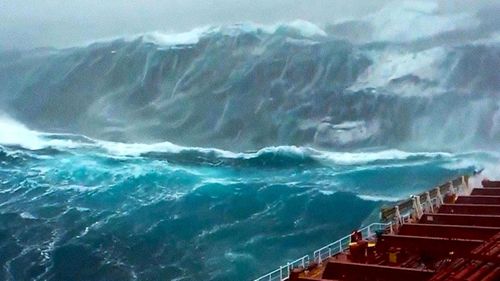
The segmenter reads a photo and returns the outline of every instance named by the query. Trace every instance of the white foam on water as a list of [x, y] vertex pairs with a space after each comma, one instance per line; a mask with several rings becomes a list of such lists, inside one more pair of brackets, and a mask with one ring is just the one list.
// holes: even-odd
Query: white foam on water
[[392, 196], [373, 195], [359, 194], [356, 195], [356, 196], [361, 199], [368, 201], [373, 201], [377, 202], [382, 201], [393, 202], [397, 202], [402, 200], [405, 198], [400, 198]]
[[358, 165], [383, 160], [403, 160], [412, 157], [425, 157], [429, 158], [444, 157], [452, 157], [452, 154], [443, 152], [408, 152], [394, 149], [372, 152], [331, 152], [314, 149], [309, 147], [287, 146], [280, 146], [266, 147], [255, 152], [233, 152], [216, 148], [186, 147], [167, 142], [147, 144], [139, 143], [124, 143], [96, 140], [82, 136], [78, 136], [86, 141], [85, 142], [63, 139], [58, 139], [46, 138], [52, 134], [37, 132], [12, 119], [4, 118], [0, 120], [0, 128], [2, 128], [0, 135], [0, 145], [18, 145], [33, 150], [50, 147], [59, 149], [90, 148], [103, 149], [109, 154], [119, 156], [140, 156], [146, 153], [152, 152], [175, 153], [188, 152], [192, 151], [204, 154], [213, 154], [217, 157], [233, 159], [254, 159], [266, 154], [286, 155], [303, 158], [311, 157], [319, 161], [330, 163], [337, 165]]
[[[429, 81], [435, 81], [435, 77], [443, 77], [443, 69], [440, 68], [446, 58], [448, 51], [445, 47], [436, 47], [430, 49], [414, 52], [404, 51], [389, 49], [385, 51], [371, 53], [371, 58], [374, 62], [361, 74], [357, 80], [349, 89], [353, 91], [356, 91], [368, 88], [387, 88], [391, 82], [399, 78], [412, 76]], [[443, 92], [438, 88], [433, 91], [423, 91], [416, 88], [414, 92], [410, 86], [407, 85], [398, 91], [398, 95], [405, 96], [417, 96], [430, 95]]]
[[20, 214], [21, 218], [26, 219], [34, 220], [37, 219], [35, 216], [28, 212], [23, 212]]
[[403, 42], [424, 38], [431, 37], [438, 34], [450, 31], [461, 30], [477, 26], [480, 21], [474, 17], [476, 16], [465, 13], [442, 13], [439, 9], [439, 3], [432, 1], [392, 1], [385, 6], [380, 10], [368, 17], [368, 21], [373, 25], [374, 29], [373, 38], [378, 41]]
[[348, 152], [321, 152], [321, 155], [317, 157], [320, 159], [333, 161], [337, 164], [346, 165], [365, 164], [376, 161], [385, 160], [403, 160], [407, 159], [411, 157], [426, 157], [430, 158], [443, 157], [452, 157], [452, 154], [443, 152], [408, 152], [395, 149], [389, 149], [391, 150], [386, 150], [374, 152], [354, 152], [356, 153]]
[[155, 31], [146, 33], [142, 35], [145, 42], [149, 42], [158, 45], [185, 45], [194, 44], [198, 43], [201, 37], [210, 31], [210, 27], [199, 27], [186, 32], [176, 33], [166, 33], [159, 31]]
[[38, 133], [27, 128], [27, 127], [5, 115], [0, 115], [0, 144], [5, 145], [18, 145], [30, 149], [39, 149], [44, 147], [44, 141], [40, 138]]
[[215, 34], [220, 34], [228, 36], [236, 36], [243, 33], [260, 33], [273, 34], [282, 28], [287, 28], [295, 31], [305, 38], [324, 37], [328, 34], [317, 25], [304, 20], [296, 20], [288, 22], [284, 22], [271, 25], [266, 25], [249, 22], [229, 25], [213, 26], [206, 26], [195, 28], [187, 32], [173, 33], [158, 31], [149, 32], [132, 36], [126, 36], [124, 40], [135, 40], [140, 37], [146, 42], [152, 43], [161, 46], [191, 45], [196, 44], [204, 37]]

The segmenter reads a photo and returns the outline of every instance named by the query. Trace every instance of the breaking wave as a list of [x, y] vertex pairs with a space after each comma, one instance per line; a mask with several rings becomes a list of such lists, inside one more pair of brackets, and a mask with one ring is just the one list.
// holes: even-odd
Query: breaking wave
[[171, 143], [135, 144], [96, 140], [82, 135], [43, 133], [31, 130], [16, 122], [4, 118], [0, 125], [10, 130], [0, 133], [0, 233], [3, 239], [0, 247], [5, 259], [0, 276], [4, 280], [66, 280], [74, 278], [89, 280], [155, 280], [159, 279], [180, 280], [249, 280], [268, 268], [282, 263], [286, 257], [294, 257], [310, 251], [376, 217], [379, 207], [464, 173], [469, 173], [498, 158], [488, 153], [457, 154], [440, 152], [407, 152], [395, 149], [374, 151], [334, 152], [295, 146], [268, 147], [254, 152], [231, 152], [226, 150], [180, 146]]
[[[286, 262], [287, 258], [301, 256], [377, 218], [379, 208], [457, 176], [484, 168], [487, 175], [498, 174], [499, 155], [496, 151], [500, 137], [500, 49], [497, 30], [490, 30], [498, 16], [494, 13], [444, 15], [434, 3], [399, 2], [362, 20], [345, 21], [322, 27], [301, 20], [268, 26], [250, 23], [202, 27], [180, 34], [154, 32], [99, 41], [66, 49], [41, 49], [26, 51], [0, 51], [0, 173], [0, 280], [200, 280], [221, 281], [246, 280]], [[409, 25], [415, 32], [405, 32]]]
[[[267, 25], [247, 23], [234, 25], [201, 27], [182, 34], [151, 32], [62, 50], [6, 51], [0, 53], [0, 109], [31, 127], [37, 130], [80, 134], [108, 141], [132, 143], [156, 143], [166, 141], [196, 147], [214, 147], [235, 151], [257, 150], [265, 147], [289, 145], [317, 147], [328, 150], [335, 150], [378, 146], [409, 150], [433, 150], [494, 149], [500, 138], [499, 67], [500, 48], [494, 30], [488, 33], [478, 15], [442, 14], [435, 4], [411, 1], [384, 9], [363, 22], [345, 22], [323, 27], [304, 21]], [[343, 36], [344, 32], [368, 24], [375, 32], [369, 32], [380, 37], [357, 40]], [[409, 19], [408, 24], [422, 32], [409, 39], [399, 35], [408, 28], [401, 25], [394, 8]], [[485, 22], [489, 15], [481, 15]], [[468, 33], [473, 39], [464, 38]]]

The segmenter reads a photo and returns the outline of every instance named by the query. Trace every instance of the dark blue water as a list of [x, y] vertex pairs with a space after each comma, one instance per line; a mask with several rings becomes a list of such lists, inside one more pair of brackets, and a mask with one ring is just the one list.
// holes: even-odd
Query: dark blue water
[[249, 280], [297, 257], [312, 251], [369, 221], [377, 220], [378, 207], [480, 167], [483, 161], [491, 161], [493, 156], [483, 153], [456, 154], [444, 153], [413, 153], [394, 150], [347, 152], [327, 152], [301, 147], [273, 147], [254, 152], [236, 153], [221, 150], [181, 147], [169, 143], [151, 144], [126, 144], [97, 141], [82, 136], [43, 134], [22, 129], [9, 138], [4, 135], [0, 155], [0, 280]]
[[[63, 49], [5, 50], [0, 47], [0, 281], [46, 280], [53, 281], [173, 280], [180, 281], [247, 281], [327, 244], [364, 224], [377, 221], [379, 208], [476, 169], [487, 168], [494, 177], [500, 173], [498, 154], [481, 150], [497, 151], [500, 140], [500, 47], [494, 10], [471, 14], [445, 15], [437, 3], [390, 2], [387, 7], [363, 19], [337, 22], [323, 28], [302, 20], [270, 26], [239, 24], [203, 28], [179, 34], [152, 32]], [[7, 114], [30, 128], [9, 119]]]

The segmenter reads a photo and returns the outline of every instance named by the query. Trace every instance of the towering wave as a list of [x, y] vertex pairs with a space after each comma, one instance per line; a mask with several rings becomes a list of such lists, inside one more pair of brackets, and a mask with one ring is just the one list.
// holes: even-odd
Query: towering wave
[[[0, 52], [0, 280], [249, 280], [289, 259], [307, 253], [375, 218], [381, 206], [462, 174], [486, 167], [485, 173], [498, 174], [499, 153], [478, 151], [457, 153], [454, 149], [494, 148], [500, 140], [500, 38], [496, 29], [497, 13], [442, 15], [435, 4], [413, 1], [391, 6], [361, 20], [346, 21], [321, 28], [304, 20], [274, 25], [243, 24], [200, 28], [179, 35], [155, 32], [103, 41], [67, 49], [45, 49]], [[415, 32], [407, 34], [408, 25]]]
[[[416, 25], [428, 19], [440, 24], [439, 33], [420, 34], [407, 38], [399, 38], [397, 29], [366, 40], [340, 39], [344, 29], [355, 30], [360, 22], [348, 22], [329, 27], [325, 31], [310, 23], [301, 21], [273, 26], [261, 26], [253, 24], [200, 28], [187, 33], [171, 35], [156, 32], [62, 50], [44, 49], [29, 52], [5, 51], [0, 54], [0, 108], [33, 128], [52, 131], [79, 133], [102, 139], [132, 142], [153, 142], [166, 140], [192, 146], [228, 148], [235, 150], [255, 149], [273, 145], [310, 145], [318, 147], [341, 148], [384, 145], [405, 148], [425, 147], [432, 149], [490, 146], [500, 141], [499, 87], [500, 46], [497, 39], [462, 42], [443, 43], [443, 32], [448, 34], [463, 25], [454, 26], [442, 17], [432, 16], [432, 7], [410, 5], [410, 11], [417, 9], [418, 16], [412, 17]], [[381, 15], [370, 20], [375, 28], [386, 15], [381, 11]], [[430, 39], [440, 37], [436, 44]]]

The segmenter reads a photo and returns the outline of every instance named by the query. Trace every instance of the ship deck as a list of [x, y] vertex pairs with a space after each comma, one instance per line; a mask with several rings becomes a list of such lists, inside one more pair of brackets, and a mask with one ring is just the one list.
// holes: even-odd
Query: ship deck
[[478, 280], [489, 281], [500, 280], [500, 181], [482, 181], [482, 187], [470, 189], [467, 184], [466, 192], [448, 193], [441, 197], [439, 188], [432, 200], [428, 191], [422, 198], [427, 197], [429, 205], [419, 203], [420, 198], [413, 199], [412, 216], [401, 216], [398, 207], [389, 212], [396, 223], [369, 238], [361, 238], [354, 233], [348, 246], [345, 250], [324, 259], [291, 269], [287, 281], [352, 281], [356, 280], [391, 281], [425, 281], [463, 280], [472, 281]]

